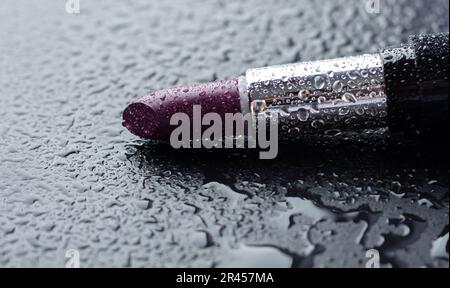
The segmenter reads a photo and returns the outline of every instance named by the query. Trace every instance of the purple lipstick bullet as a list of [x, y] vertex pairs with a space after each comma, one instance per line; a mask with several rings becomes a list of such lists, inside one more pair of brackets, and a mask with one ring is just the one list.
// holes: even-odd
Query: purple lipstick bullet
[[217, 113], [222, 117], [227, 113], [234, 113], [241, 112], [241, 102], [237, 79], [231, 80], [222, 80], [209, 83], [195, 84], [189, 87], [177, 87], [153, 92], [136, 100], [127, 107], [123, 113], [123, 124], [129, 131], [138, 136], [147, 139], [151, 139], [165, 141], [169, 139], [171, 133], [175, 127], [170, 125], [170, 117], [176, 113], [186, 113], [191, 119], [193, 112], [193, 105], [201, 105], [202, 115], [211, 112]]

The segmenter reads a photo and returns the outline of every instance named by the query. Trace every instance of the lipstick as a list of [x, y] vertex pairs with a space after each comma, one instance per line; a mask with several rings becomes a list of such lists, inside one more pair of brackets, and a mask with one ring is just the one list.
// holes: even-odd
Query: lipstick
[[213, 112], [223, 117], [228, 113], [242, 113], [269, 119], [276, 115], [278, 122], [279, 138], [284, 139], [299, 139], [313, 135], [387, 127], [389, 131], [402, 131], [412, 134], [422, 133], [434, 127], [442, 125], [448, 121], [449, 69], [449, 33], [431, 34], [410, 36], [408, 43], [381, 49], [376, 53], [316, 61], [287, 64], [246, 70], [246, 74], [235, 79], [198, 84], [188, 87], [177, 87], [152, 92], [130, 103], [123, 112], [123, 125], [132, 133], [140, 137], [168, 142], [172, 131], [177, 127], [170, 124], [171, 117], [177, 113], [185, 113], [192, 121], [194, 106], [200, 105], [202, 115]]

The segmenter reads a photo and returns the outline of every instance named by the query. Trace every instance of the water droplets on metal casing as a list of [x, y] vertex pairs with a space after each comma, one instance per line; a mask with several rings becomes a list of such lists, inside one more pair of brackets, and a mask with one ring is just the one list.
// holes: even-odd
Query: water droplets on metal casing
[[287, 138], [298, 137], [308, 134], [316, 134], [325, 133], [329, 130], [355, 130], [382, 127], [386, 126], [387, 107], [383, 71], [383, 65], [379, 54], [365, 54], [360, 56], [339, 58], [319, 61], [288, 64], [247, 70], [246, 75], [247, 88], [250, 105], [260, 107], [264, 109], [252, 109], [253, 113], [263, 114], [269, 118], [276, 113], [279, 117], [281, 137], [286, 136]]

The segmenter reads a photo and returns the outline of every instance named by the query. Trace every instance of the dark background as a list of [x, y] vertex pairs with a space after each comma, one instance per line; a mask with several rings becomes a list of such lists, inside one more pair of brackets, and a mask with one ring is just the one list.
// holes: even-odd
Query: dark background
[[47, 266], [64, 267], [66, 249], [79, 249], [82, 266], [183, 267], [365, 267], [367, 249], [379, 249], [383, 266], [406, 267], [429, 266], [448, 267], [448, 161], [446, 149], [408, 143], [399, 138], [386, 137], [381, 131], [324, 144], [298, 144], [280, 147], [280, 156], [273, 161], [259, 160], [253, 151], [175, 151], [166, 146], [139, 140], [121, 126], [121, 112], [129, 101], [154, 89], [237, 76], [252, 67], [357, 54], [406, 41], [410, 33], [449, 31], [448, 0], [393, 1], [381, 0], [380, 14], [370, 14], [365, 9], [366, 1], [301, 1], [297, 0], [239, 1], [200, 0], [188, 1], [81, 1], [81, 14], [67, 15], [64, 1], [25, 1], [1, 0], [0, 5], [0, 267], [36, 267]]

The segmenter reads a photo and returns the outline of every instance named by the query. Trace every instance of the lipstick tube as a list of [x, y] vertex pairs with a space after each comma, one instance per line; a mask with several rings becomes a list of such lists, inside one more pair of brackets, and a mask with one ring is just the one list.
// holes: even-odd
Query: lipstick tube
[[211, 112], [217, 112], [222, 116], [227, 113], [250, 113], [260, 119], [278, 117], [278, 133], [281, 140], [301, 139], [312, 135], [317, 136], [347, 131], [356, 131], [386, 127], [391, 131], [402, 131], [412, 134], [422, 133], [447, 124], [448, 120], [449, 70], [449, 37], [447, 32], [434, 34], [410, 36], [408, 43], [393, 47], [381, 49], [376, 53], [355, 56], [250, 69], [242, 76], [237, 79], [195, 85], [190, 87], [171, 88], [151, 93], [131, 103], [123, 112], [124, 125], [133, 133], [144, 138], [168, 141], [171, 132], [175, 127], [169, 125], [170, 118], [174, 113], [183, 112], [192, 117], [193, 105], [202, 105], [202, 115]]

